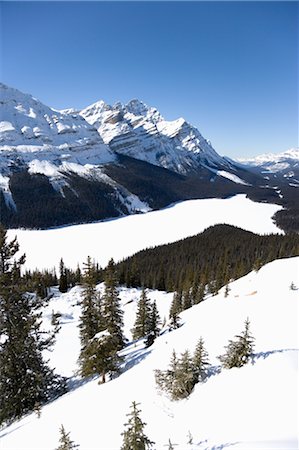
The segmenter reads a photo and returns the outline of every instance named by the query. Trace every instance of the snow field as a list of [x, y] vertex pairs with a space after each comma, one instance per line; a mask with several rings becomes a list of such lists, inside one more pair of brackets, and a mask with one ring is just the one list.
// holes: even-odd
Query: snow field
[[[98, 385], [97, 379], [85, 383], [49, 405], [43, 407], [40, 420], [34, 413], [0, 432], [0, 450], [52, 450], [58, 446], [59, 428], [62, 423], [82, 450], [119, 450], [122, 442], [122, 433], [130, 405], [133, 400], [140, 402], [142, 420], [147, 421], [146, 433], [155, 443], [155, 450], [163, 450], [170, 437], [178, 450], [212, 450], [227, 448], [239, 450], [252, 450], [298, 449], [298, 290], [290, 290], [291, 282], [299, 287], [299, 257], [274, 261], [238, 280], [231, 283], [228, 298], [224, 297], [224, 288], [215, 296], [181, 313], [183, 327], [171, 332], [165, 330], [149, 349], [145, 349], [141, 340], [131, 344], [122, 351], [126, 358], [122, 375], [103, 385]], [[188, 348], [192, 353], [198, 340], [202, 335], [212, 366], [219, 371], [219, 363], [217, 356], [224, 352], [224, 346], [244, 329], [244, 321], [248, 316], [250, 320], [250, 329], [255, 339], [255, 361], [239, 369], [224, 370], [211, 376], [205, 383], [196, 385], [189, 399], [173, 402], [157, 391], [154, 378], [154, 369], [167, 369], [173, 348], [178, 354]], [[75, 287], [69, 293], [54, 297], [44, 315], [45, 322], [50, 321], [49, 313], [51, 309], [60, 309], [63, 314], [62, 325], [51, 358], [51, 364], [57, 365], [57, 372], [68, 374], [75, 370], [75, 352], [79, 352], [77, 320], [80, 312], [76, 304], [80, 296], [80, 287]], [[134, 321], [140, 290], [120, 288], [120, 295], [124, 309], [125, 333], [130, 339], [129, 331]], [[151, 290], [149, 296], [156, 299], [161, 318], [167, 313], [173, 295]], [[194, 445], [186, 445], [188, 430], [192, 433]]]
[[185, 201], [162, 210], [129, 216], [118, 219], [95, 223], [78, 225], [46, 230], [28, 230], [20, 229], [7, 231], [9, 239], [17, 236], [21, 251], [26, 253], [26, 262], [25, 267], [29, 269], [58, 267], [60, 259], [62, 256], [66, 266], [74, 269], [91, 255], [101, 266], [105, 266], [111, 257], [118, 261], [147, 247], [173, 242], [201, 232], [208, 227], [220, 223], [231, 224], [259, 234], [276, 233], [282, 233], [274, 224], [271, 218], [281, 207], [276, 205], [252, 202], [243, 195], [238, 195], [227, 199], [206, 199]]

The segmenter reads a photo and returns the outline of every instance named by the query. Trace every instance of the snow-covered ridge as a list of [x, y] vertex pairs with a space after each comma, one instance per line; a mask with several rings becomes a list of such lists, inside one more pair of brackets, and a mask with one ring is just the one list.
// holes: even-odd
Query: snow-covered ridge
[[91, 126], [78, 114], [62, 112], [50, 108], [31, 96], [0, 83], [0, 172], [9, 173], [9, 167], [24, 165], [25, 167], [34, 159], [47, 161], [57, 166], [66, 161], [81, 164], [102, 164], [113, 161], [115, 157], [112, 151], [105, 145], [95, 129]]
[[[177, 450], [212, 450], [230, 448], [237, 450], [294, 450], [298, 448], [298, 334], [298, 290], [290, 290], [291, 283], [299, 284], [298, 275], [299, 257], [274, 261], [236, 281], [229, 284], [228, 297], [223, 287], [218, 294], [181, 313], [182, 327], [169, 333], [166, 325], [161, 334], [150, 348], [145, 349], [143, 339], [132, 343], [121, 352], [125, 357], [122, 375], [100, 386], [97, 379], [75, 385], [71, 392], [42, 408], [40, 419], [35, 412], [0, 431], [0, 447], [6, 450], [52, 450], [58, 446], [59, 430], [62, 423], [73, 441], [84, 450], [120, 450], [126, 415], [133, 400], [140, 403], [142, 421], [147, 423], [145, 434], [155, 443], [153, 450], [166, 449], [169, 437]], [[165, 370], [168, 366], [173, 349], [179, 354], [188, 349], [192, 354], [200, 335], [204, 340], [212, 367], [211, 374], [205, 383], [198, 383], [188, 399], [175, 402], [158, 392], [154, 374], [155, 369]], [[80, 314], [80, 287], [76, 287], [64, 294], [55, 293], [43, 316], [45, 326], [50, 327], [52, 310], [61, 313], [61, 326], [53, 352], [48, 355], [52, 366], [57, 368], [57, 372], [72, 376], [76, 370], [80, 346], [78, 323]], [[244, 329], [244, 321], [248, 317], [250, 321], [250, 331], [255, 339], [254, 358], [243, 368], [221, 369], [217, 356], [224, 353], [225, 345]], [[124, 311], [125, 334], [131, 340], [130, 330], [134, 322], [140, 290], [120, 288], [119, 294]], [[173, 294], [157, 291], [149, 291], [150, 300], [155, 300], [162, 320], [167, 315]], [[193, 444], [187, 444], [187, 435], [193, 436]]]
[[259, 167], [265, 167], [268, 171], [276, 172], [286, 170], [294, 166], [299, 168], [299, 147], [293, 148], [281, 153], [276, 154], [272, 153], [263, 154], [256, 157], [247, 159], [245, 158], [238, 158], [238, 161], [246, 165], [254, 166]]

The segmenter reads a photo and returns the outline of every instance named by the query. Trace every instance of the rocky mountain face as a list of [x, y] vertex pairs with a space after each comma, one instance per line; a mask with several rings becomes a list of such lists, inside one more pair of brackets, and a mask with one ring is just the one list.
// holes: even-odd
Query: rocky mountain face
[[281, 202], [282, 194], [259, 168], [221, 157], [195, 127], [181, 118], [174, 121], [166, 121], [157, 109], [147, 106], [139, 100], [133, 100], [126, 104], [117, 103], [111, 107], [101, 100], [80, 111], [71, 109], [59, 111], [50, 108], [31, 96], [0, 83], [0, 220], [6, 227], [46, 227], [98, 220], [165, 207], [170, 203], [192, 198], [222, 198], [244, 192], [253, 199], [263, 201]]
[[101, 101], [93, 104], [80, 112], [81, 116], [85, 118], [87, 122], [96, 127], [104, 142], [109, 145], [111, 149], [118, 153], [122, 154], [183, 174], [196, 170], [204, 165], [218, 168], [223, 166], [228, 169], [229, 165], [225, 159], [219, 156], [208, 141], [204, 139], [197, 129], [181, 118], [174, 121], [166, 121], [156, 109], [148, 106], [138, 100], [133, 100], [125, 105], [120, 103], [110, 106]]

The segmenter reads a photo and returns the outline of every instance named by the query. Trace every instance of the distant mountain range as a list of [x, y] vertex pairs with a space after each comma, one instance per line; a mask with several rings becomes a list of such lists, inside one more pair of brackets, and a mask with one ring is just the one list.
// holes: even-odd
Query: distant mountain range
[[196, 128], [181, 118], [174, 121], [166, 121], [157, 109], [147, 106], [139, 100], [133, 100], [126, 104], [117, 103], [111, 107], [101, 100], [80, 111], [69, 109], [60, 111], [50, 108], [31, 96], [0, 83], [0, 220], [6, 227], [17, 227], [42, 228], [98, 220], [165, 207], [171, 203], [192, 198], [223, 198], [240, 193], [245, 193], [254, 200], [281, 204], [286, 207], [276, 219], [279, 226], [287, 230], [299, 229], [299, 206], [295, 201], [299, 184], [299, 152], [295, 149], [280, 155], [267, 155], [250, 160], [236, 161], [220, 156]]

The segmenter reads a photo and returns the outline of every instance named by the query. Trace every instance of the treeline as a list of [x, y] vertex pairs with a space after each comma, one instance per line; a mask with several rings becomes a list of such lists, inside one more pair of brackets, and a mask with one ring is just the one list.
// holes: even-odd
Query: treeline
[[189, 292], [193, 291], [193, 295], [200, 295], [199, 291], [204, 289], [212, 293], [216, 293], [223, 286], [231, 280], [239, 278], [254, 269], [258, 270], [261, 266], [275, 259], [299, 255], [299, 234], [291, 234], [285, 235], [273, 234], [261, 236], [230, 225], [219, 224], [209, 228], [200, 234], [171, 244], [159, 246], [141, 251], [117, 264], [116, 268], [118, 272], [119, 282], [130, 287], [144, 287], [161, 290], [181, 292]]

